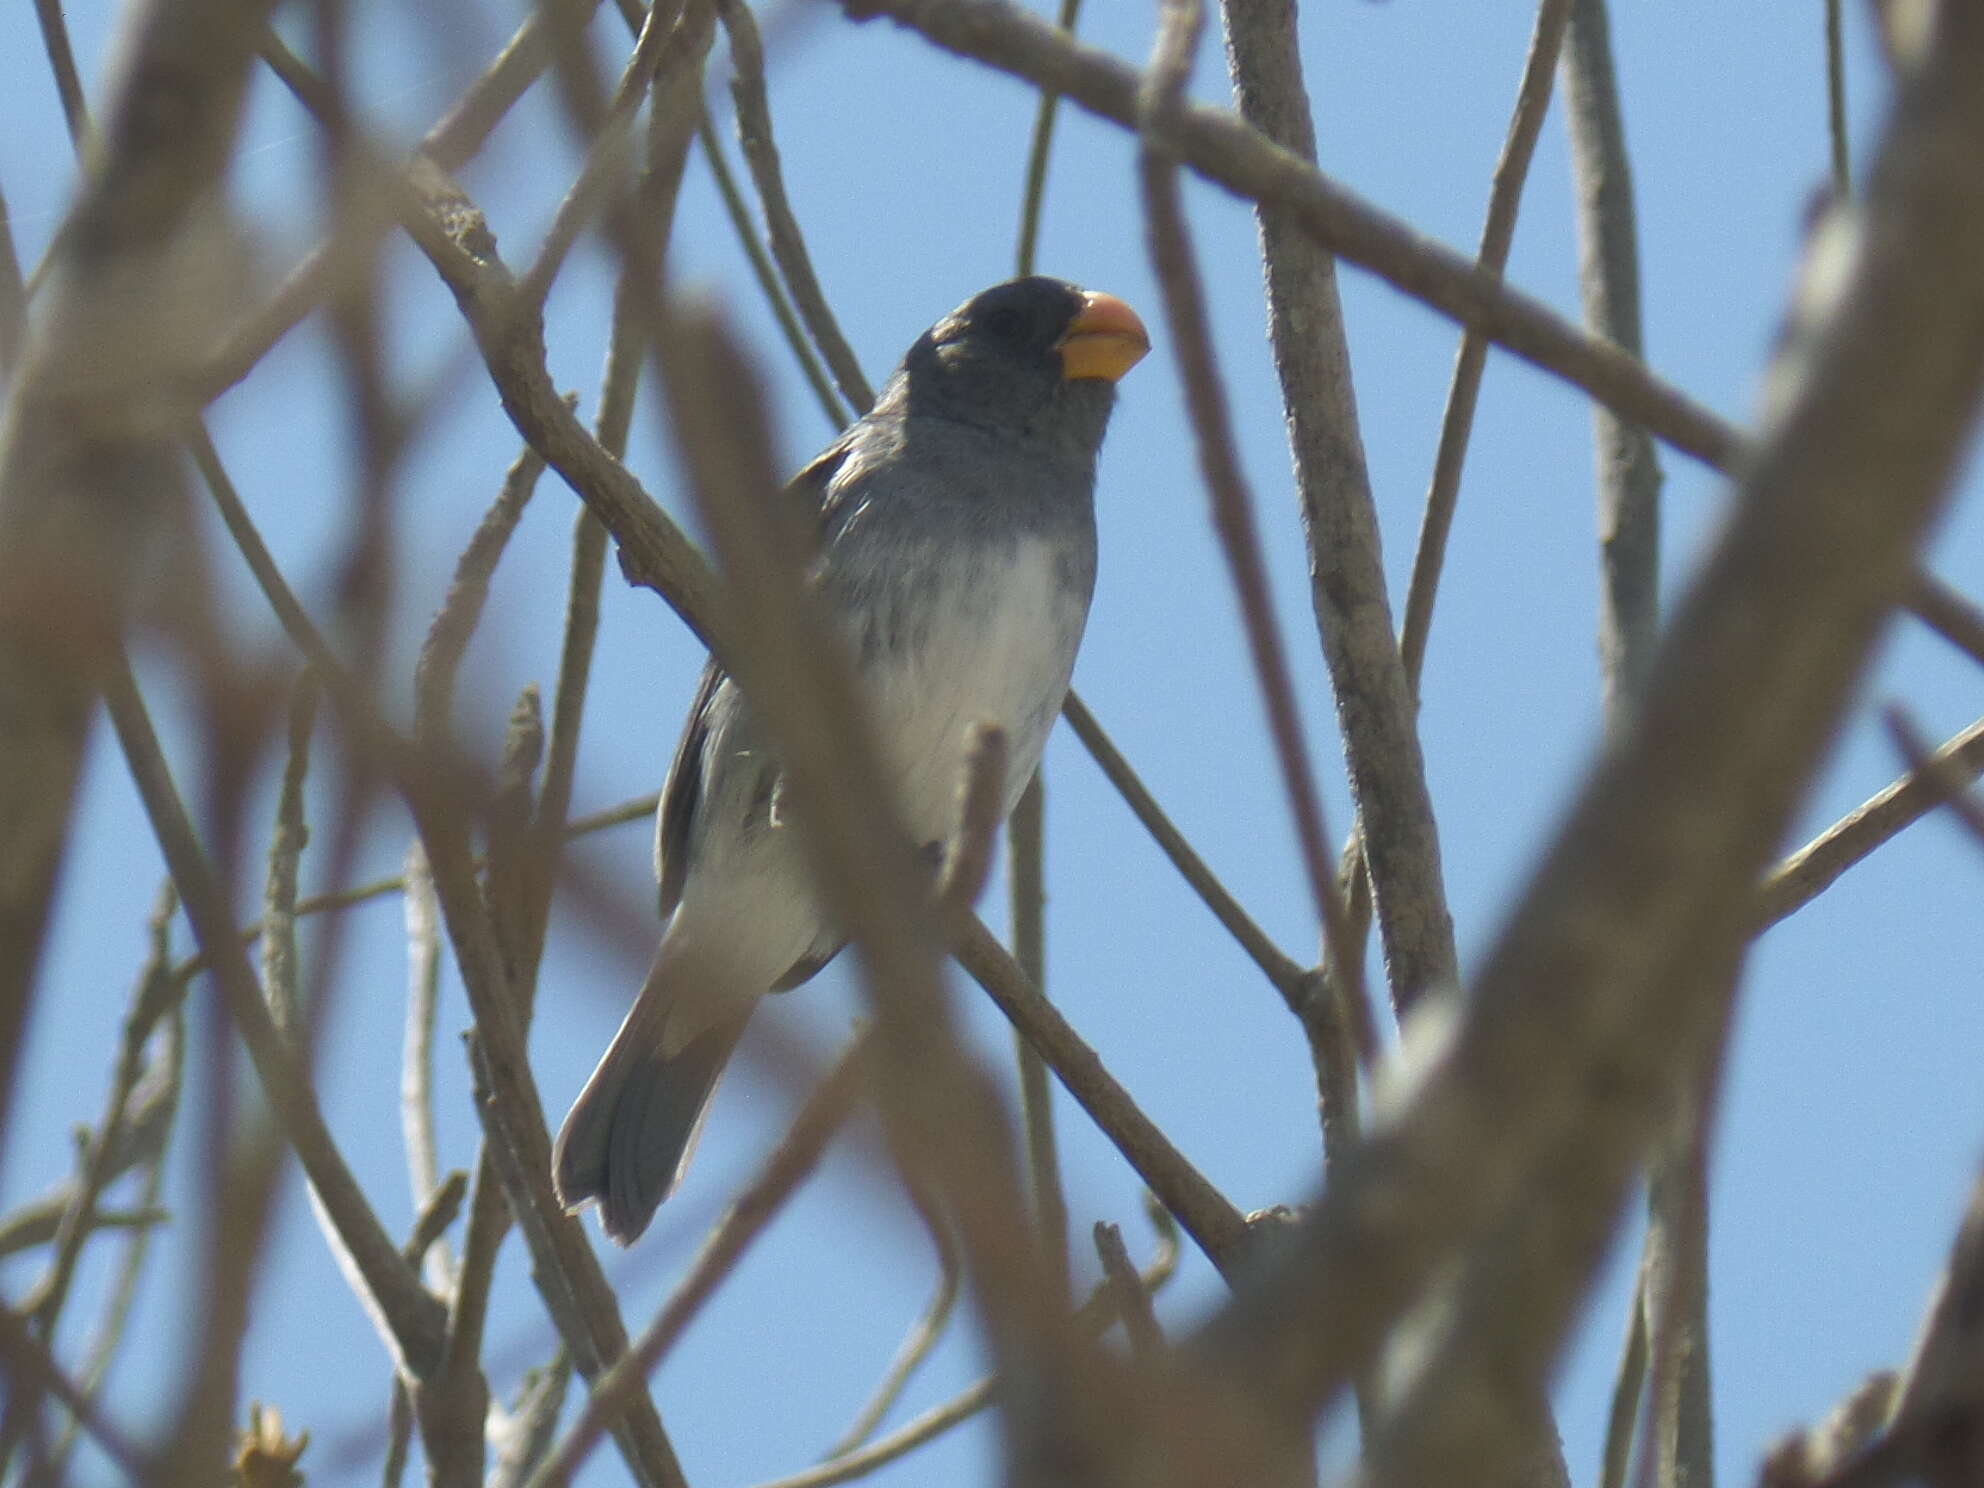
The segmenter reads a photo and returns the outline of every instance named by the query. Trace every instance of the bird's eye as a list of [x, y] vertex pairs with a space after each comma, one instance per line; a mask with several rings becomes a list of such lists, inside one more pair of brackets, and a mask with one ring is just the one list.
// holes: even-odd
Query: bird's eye
[[1019, 312], [1009, 307], [998, 307], [987, 313], [984, 324], [989, 333], [1003, 340], [1017, 340], [1023, 329], [1023, 319]]

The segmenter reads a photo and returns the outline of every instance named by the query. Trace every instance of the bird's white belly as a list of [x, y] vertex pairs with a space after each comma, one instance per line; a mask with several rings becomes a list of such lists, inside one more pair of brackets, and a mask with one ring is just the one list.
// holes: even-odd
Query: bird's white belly
[[976, 563], [939, 589], [953, 600], [933, 621], [925, 641], [870, 675], [872, 705], [909, 827], [919, 842], [942, 841], [955, 827], [958, 788], [970, 730], [981, 722], [1003, 729], [1008, 749], [1007, 810], [1032, 773], [1066, 691], [1085, 618], [1086, 596], [1070, 592], [1057, 573], [1055, 548], [1043, 540], [1023, 538], [1008, 557]]

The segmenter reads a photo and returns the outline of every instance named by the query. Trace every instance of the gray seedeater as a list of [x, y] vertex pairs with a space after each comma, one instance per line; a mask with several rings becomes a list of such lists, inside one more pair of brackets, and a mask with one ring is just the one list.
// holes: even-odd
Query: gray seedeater
[[[919, 842], [935, 847], [950, 833], [968, 730], [982, 721], [1002, 728], [1008, 743], [1007, 811], [1031, 776], [1066, 693], [1090, 602], [1096, 567], [1094, 469], [1119, 380], [1149, 349], [1144, 326], [1121, 300], [1036, 276], [981, 292], [918, 338], [871, 410], [795, 478], [789, 490], [820, 513], [820, 551], [813, 577], [843, 627], [904, 818]], [[781, 765], [738, 685], [713, 661], [706, 666], [658, 806], [655, 859], [665, 931], [637, 1000], [563, 1123], [553, 1155], [557, 1193], [569, 1208], [597, 1199], [607, 1235], [625, 1245], [638, 1236], [681, 1175], [721, 1071], [761, 995], [801, 984], [834, 957], [844, 938], [822, 908], [801, 849], [782, 815]]]

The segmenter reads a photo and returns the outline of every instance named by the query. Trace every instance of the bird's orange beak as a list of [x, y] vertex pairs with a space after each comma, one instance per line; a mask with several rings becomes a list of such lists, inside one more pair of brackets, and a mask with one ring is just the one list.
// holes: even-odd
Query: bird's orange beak
[[1085, 292], [1082, 309], [1056, 346], [1061, 357], [1064, 377], [1070, 380], [1093, 379], [1118, 380], [1149, 352], [1150, 342], [1143, 323], [1125, 302], [1103, 292]]

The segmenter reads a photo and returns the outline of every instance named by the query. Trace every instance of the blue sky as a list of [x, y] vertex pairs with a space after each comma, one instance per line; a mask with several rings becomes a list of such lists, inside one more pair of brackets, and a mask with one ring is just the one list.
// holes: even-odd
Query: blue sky
[[[1869, 1369], [1902, 1361], [1979, 1158], [1984, 862], [1947, 822], [1923, 822], [1760, 943], [1745, 984], [1715, 1159], [1711, 1287], [1719, 1471], [1744, 1479], [1775, 1435], [1821, 1415]], [[1306, 960], [1316, 937], [1228, 581], [1208, 519], [1142, 238], [1132, 142], [1116, 127], [1064, 111], [1039, 256], [1041, 269], [1127, 298], [1156, 330], [1157, 353], [1127, 379], [1101, 469], [1102, 575], [1075, 684], [1191, 840], [1282, 948]], [[1478, 959], [1595, 746], [1598, 720], [1591, 433], [1581, 395], [1501, 354], [1491, 358], [1426, 668], [1421, 728], [1464, 965]], [[1828, 166], [1819, 6], [1621, 5], [1613, 26], [1639, 210], [1648, 358], [1663, 375], [1729, 418], [1748, 422], [1810, 201]], [[1313, 1084], [1294, 1024], [1063, 730], [1049, 746], [1050, 989], [1133, 1095], [1240, 1208], [1302, 1200], [1318, 1178]], [[1031, 92], [880, 23], [851, 27], [828, 5], [792, 5], [769, 26], [772, 104], [791, 189], [826, 289], [871, 379], [934, 317], [1010, 271]], [[669, 1359], [656, 1392], [692, 1483], [738, 1488], [810, 1462], [850, 1419], [926, 1297], [933, 1275], [915, 1227], [842, 1146]], [[1531, 26], [1529, 7], [1333, 0], [1304, 13], [1304, 51], [1324, 168], [1429, 235], [1471, 253]], [[66, 1172], [69, 1127], [94, 1117], [161, 866], [106, 735], [93, 751], [0, 1194], [11, 1205]], [[437, 419], [400, 472], [395, 711], [405, 714], [411, 650], [516, 446], [444, 291], [403, 243], [390, 252], [390, 338], [403, 391], [447, 380]], [[1265, 335], [1251, 212], [1213, 187], [1186, 182], [1215, 328], [1334, 833], [1350, 821]], [[279, 1214], [280, 1259], [262, 1278], [242, 1389], [311, 1428], [316, 1482], [373, 1478], [386, 1360], [319, 1240], [293, 1174]], [[310, 604], [327, 613], [352, 481], [340, 391], [320, 326], [307, 324], [212, 412], [213, 431], [280, 561]], [[1395, 611], [1404, 586], [1458, 332], [1439, 317], [1349, 269], [1340, 282]], [[839, 1036], [860, 999], [841, 969], [763, 1010], [685, 1186], [638, 1248], [607, 1261], [638, 1328], [797, 1098], [752, 1070], [753, 1043]], [[403, 955], [397, 901], [356, 910], [321, 1080], [332, 1127], [391, 1230], [411, 1219], [396, 1116]], [[666, 765], [701, 655], [671, 614], [612, 573], [575, 806], [583, 811], [653, 789]], [[519, 685], [554, 681], [572, 496], [547, 479], [506, 559], [461, 691], [463, 736], [492, 743]], [[359, 4], [358, 76], [375, 129], [408, 140], [439, 115], [519, 12], [463, 2], [411, 20], [412, 8]], [[1984, 711], [1984, 677], [1914, 625], [1897, 624], [1795, 837], [1801, 841], [1890, 781], [1899, 765], [1869, 710], [1901, 700], [1940, 738]], [[554, 1121], [604, 1047], [647, 954], [612, 942], [568, 904], [553, 926], [532, 1055]], [[0, 13], [0, 178], [24, 262], [40, 256], [74, 179], [28, 6]], [[692, 164], [677, 224], [677, 273], [730, 298], [775, 381], [781, 463], [795, 469], [830, 432], [779, 351], [701, 164]], [[528, 261], [574, 162], [570, 133], [549, 99], [531, 99], [463, 175], [514, 265]], [[266, 76], [256, 83], [235, 192], [278, 269], [312, 238], [318, 157], [309, 123]], [[181, 1226], [154, 1261], [131, 1354], [113, 1378], [113, 1415], [141, 1426], [160, 1410], [197, 1309]], [[1635, 1244], [1629, 1233], [1562, 1371], [1560, 1421], [1574, 1481], [1592, 1479]], [[1561, 116], [1553, 112], [1537, 152], [1508, 277], [1575, 315], [1575, 252]], [[586, 248], [551, 301], [553, 372], [590, 410], [603, 350], [609, 261]], [[1134, 1175], [1062, 1101], [1074, 1233], [1109, 1218], [1146, 1249]], [[1664, 584], [1683, 584], [1726, 499], [1714, 474], [1666, 452]], [[499, 1392], [550, 1349], [517, 1245], [509, 1247], [489, 1336]], [[877, 1477], [878, 1483], [991, 1482], [992, 1437], [980, 1425]], [[454, 1031], [467, 1013], [451, 983], [439, 1047], [445, 1164], [468, 1166], [474, 1138]], [[1858, 7], [1848, 7], [1855, 160], [1869, 153], [1887, 91]], [[1960, 589], [1984, 589], [1984, 518], [1968, 499], [1940, 537], [1931, 562]], [[636, 826], [585, 843], [578, 859], [645, 902], [648, 832]], [[975, 1379], [983, 1353], [960, 1326], [910, 1393], [906, 1415]], [[1089, 39], [1140, 62], [1151, 44], [1152, 8], [1112, 3], [1083, 20]], [[644, 422], [629, 462], [661, 502], [688, 520], [668, 450]], [[1220, 1296], [1210, 1268], [1192, 1257], [1159, 1312], [1183, 1328]], [[278, 647], [235, 559], [216, 546], [214, 572], [245, 633]], [[99, 79], [111, 7], [71, 0], [84, 76]], [[364, 873], [396, 868], [406, 824], [389, 813], [366, 846]], [[196, 742], [164, 703], [171, 669], [147, 671], [182, 771]], [[103, 1270], [90, 1266], [61, 1345], [73, 1353]], [[960, 986], [985, 1049], [1004, 1055], [1001, 1021]], [[1209, 44], [1194, 91], [1224, 101], [1223, 59]], [[709, 96], [728, 122], [721, 48]], [[32, 1273], [12, 1265], [0, 1281], [16, 1297]], [[192, 1197], [184, 1162], [168, 1194]]]

